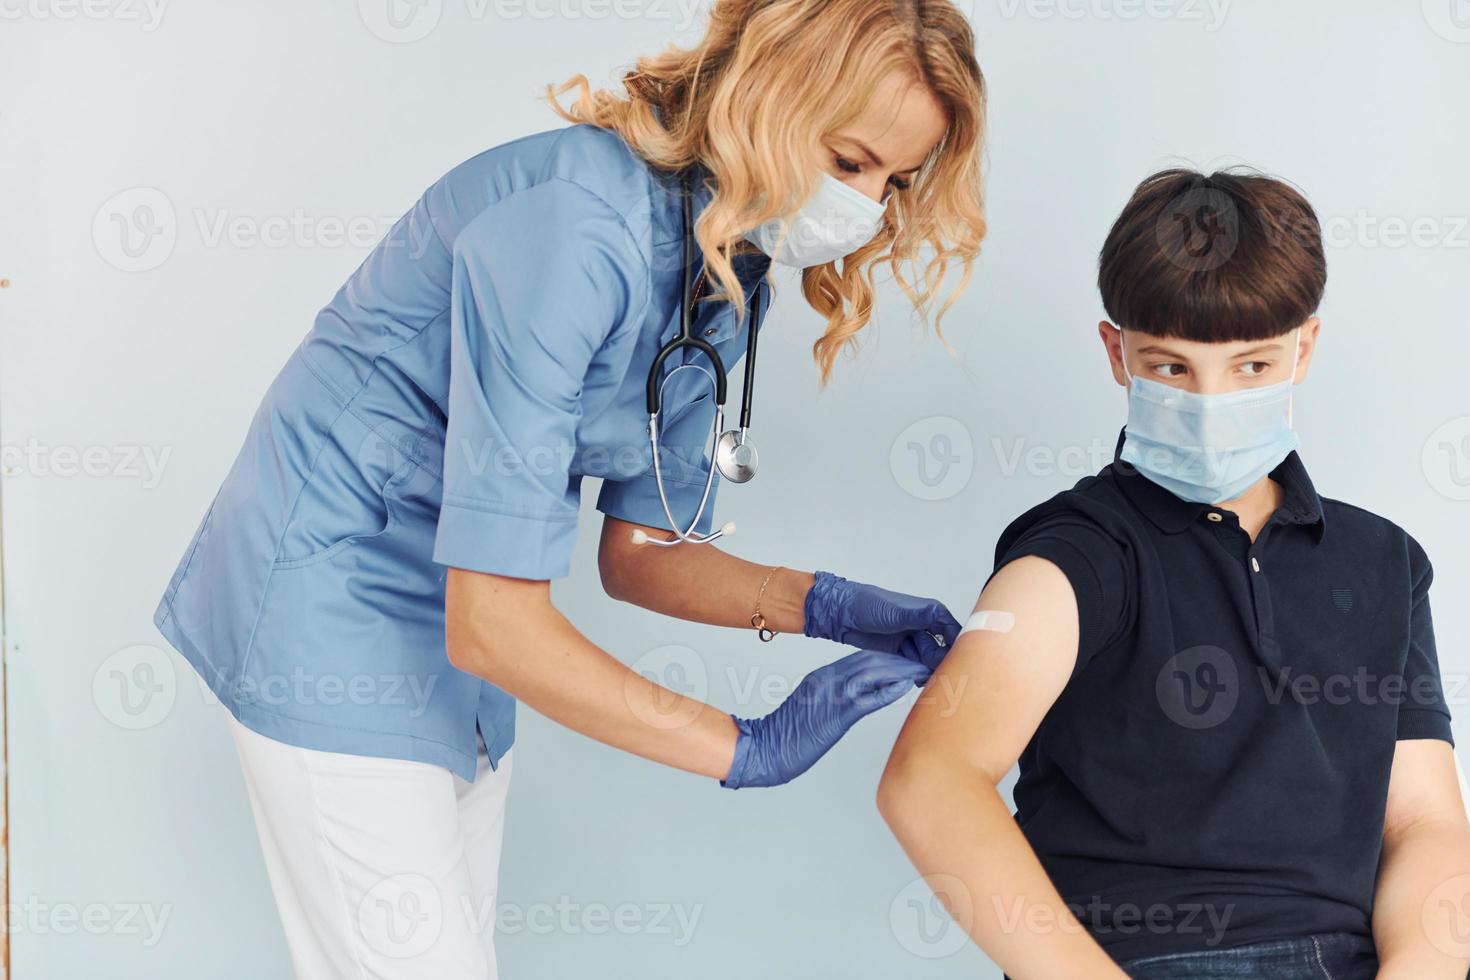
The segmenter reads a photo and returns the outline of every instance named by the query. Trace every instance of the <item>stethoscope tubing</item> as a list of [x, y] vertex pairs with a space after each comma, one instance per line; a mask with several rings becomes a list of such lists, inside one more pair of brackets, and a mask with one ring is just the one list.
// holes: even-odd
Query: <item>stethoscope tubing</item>
[[[724, 416], [727, 393], [727, 377], [722, 359], [712, 344], [693, 334], [693, 236], [692, 195], [688, 170], [682, 176], [683, 239], [682, 254], [681, 326], [679, 334], [659, 350], [650, 366], [646, 393], [653, 467], [658, 495], [669, 524], [677, 537], [672, 541], [663, 541], [635, 532], [634, 541], [669, 547], [679, 543], [706, 544], [734, 531], [731, 524], [706, 536], [693, 533], [707, 508], [717, 466], [716, 459], [724, 426]], [[683, 530], [673, 515], [664, 486], [659, 443], [659, 426], [664, 386], [673, 375], [686, 368], [701, 370], [710, 377], [714, 386], [716, 411], [708, 470], [701, 501], [689, 526]], [[751, 300], [738, 441], [743, 444], [748, 432], [752, 410], [758, 337], [762, 318], [758, 286]], [[683, 348], [692, 348], [703, 353], [710, 362], [710, 368], [688, 363], [678, 365], [665, 376], [662, 371], [669, 358]]]
[[[662, 370], [669, 357], [685, 347], [696, 349], [707, 357], [713, 369], [716, 405], [723, 408], [727, 399], [727, 378], [723, 360], [713, 345], [693, 333], [693, 232], [692, 195], [688, 171], [682, 177], [682, 203], [684, 223], [682, 250], [681, 325], [679, 334], [660, 349], [650, 366], [646, 388], [647, 410], [650, 417], [660, 412], [662, 399]], [[763, 313], [757, 289], [751, 305], [742, 396], [741, 429], [748, 428], [751, 414], [758, 340]]]

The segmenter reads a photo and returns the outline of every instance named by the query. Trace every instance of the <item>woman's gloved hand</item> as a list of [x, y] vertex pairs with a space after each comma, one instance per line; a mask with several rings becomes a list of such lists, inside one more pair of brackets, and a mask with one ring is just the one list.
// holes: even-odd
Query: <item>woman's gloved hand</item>
[[844, 736], [858, 720], [900, 698], [915, 685], [927, 680], [931, 671], [919, 663], [879, 650], [861, 650], [808, 674], [780, 706], [765, 717], [747, 720], [733, 716], [739, 732], [732, 767], [721, 785], [730, 788], [777, 786], [788, 782], [805, 772]]
[[961, 631], [961, 625], [941, 602], [894, 592], [874, 586], [855, 582], [819, 570], [804, 602], [805, 635], [869, 649], [893, 653], [922, 664], [930, 670], [936, 669]]

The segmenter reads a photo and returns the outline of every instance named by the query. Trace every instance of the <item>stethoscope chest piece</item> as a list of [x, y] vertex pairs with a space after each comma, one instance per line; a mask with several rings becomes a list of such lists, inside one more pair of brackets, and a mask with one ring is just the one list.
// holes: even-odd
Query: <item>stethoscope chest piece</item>
[[731, 429], [723, 433], [719, 439], [715, 451], [715, 463], [722, 477], [730, 482], [742, 484], [751, 480], [756, 473], [759, 461], [759, 455], [746, 430]]
[[[743, 398], [739, 428], [723, 431], [727, 381], [724, 365], [716, 348], [693, 332], [693, 223], [689, 174], [685, 171], [682, 190], [683, 222], [684, 229], [682, 258], [681, 325], [679, 334], [660, 349], [650, 367], [647, 383], [647, 405], [649, 416], [649, 437], [654, 475], [659, 499], [675, 537], [671, 540], [652, 539], [641, 528], [632, 532], [633, 542], [668, 547], [680, 543], [707, 544], [734, 533], [733, 522], [706, 535], [695, 532], [708, 504], [716, 471], [731, 482], [743, 484], [755, 477], [759, 456], [749, 437], [756, 352], [761, 319], [759, 288], [752, 298], [749, 317]], [[659, 424], [663, 398], [663, 386], [678, 370], [693, 369], [704, 372], [714, 384], [715, 418], [711, 434], [715, 444], [708, 465], [702, 498], [692, 520], [684, 527], [674, 518], [664, 484], [659, 441]], [[662, 375], [665, 362], [685, 348], [703, 353], [711, 367], [686, 362], [678, 364], [667, 376]]]

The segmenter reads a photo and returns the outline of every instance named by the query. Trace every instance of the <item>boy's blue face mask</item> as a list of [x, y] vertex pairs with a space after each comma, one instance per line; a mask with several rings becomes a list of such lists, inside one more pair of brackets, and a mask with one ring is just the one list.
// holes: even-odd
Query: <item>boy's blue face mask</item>
[[1292, 393], [1299, 354], [1299, 329], [1294, 333], [1292, 374], [1284, 381], [1267, 386], [1213, 394], [1193, 393], [1152, 380], [1130, 375], [1124, 356], [1123, 367], [1129, 382], [1129, 412], [1121, 458], [1156, 483], [1185, 500], [1215, 505], [1238, 497], [1279, 465], [1301, 443], [1292, 426]]

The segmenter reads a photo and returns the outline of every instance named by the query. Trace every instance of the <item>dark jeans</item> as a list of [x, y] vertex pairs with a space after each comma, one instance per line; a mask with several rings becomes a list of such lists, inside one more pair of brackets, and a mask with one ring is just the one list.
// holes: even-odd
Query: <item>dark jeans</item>
[[1121, 967], [1134, 980], [1302, 980], [1374, 980], [1378, 965], [1374, 944], [1370, 938], [1346, 933], [1331, 933], [1203, 952], [1150, 956], [1126, 962]]

